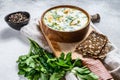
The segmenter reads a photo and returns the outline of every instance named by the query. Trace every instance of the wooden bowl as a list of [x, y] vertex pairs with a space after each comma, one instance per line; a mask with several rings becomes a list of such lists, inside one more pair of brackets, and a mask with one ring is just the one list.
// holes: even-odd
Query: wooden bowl
[[[83, 40], [83, 39], [86, 35], [89, 29], [90, 23], [90, 16], [86, 11], [81, 8], [75, 6], [69, 5], [59, 5], [61, 6], [56, 6], [49, 9], [44, 12], [41, 18], [40, 22], [40, 26], [42, 26], [42, 28], [46, 36], [48, 36], [49, 39], [52, 40], [59, 42], [67, 42], [67, 43], [71, 42], [75, 42]], [[66, 31], [60, 31], [49, 28], [44, 22], [43, 20], [44, 16], [46, 13], [47, 12], [53, 9], [55, 9], [56, 8], [72, 8], [77, 9], [81, 11], [87, 15], [88, 19], [88, 21], [84, 27], [80, 29], [73, 31], [68, 32]]]

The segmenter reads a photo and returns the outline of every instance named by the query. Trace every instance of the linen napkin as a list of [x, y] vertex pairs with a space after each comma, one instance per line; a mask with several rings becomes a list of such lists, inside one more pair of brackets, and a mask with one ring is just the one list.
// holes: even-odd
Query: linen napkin
[[[29, 24], [26, 26], [23, 27], [23, 29], [22, 27], [20, 31], [22, 35], [23, 34], [25, 36], [30, 38], [34, 40], [44, 49], [50, 52], [52, 52], [52, 51], [48, 45], [46, 40], [45, 39], [38, 26], [38, 19], [35, 19], [31, 20]], [[113, 76], [115, 79], [116, 80], [120, 80], [120, 50], [118, 49], [111, 43], [110, 45], [112, 46], [112, 51], [109, 52], [106, 57], [104, 61], [102, 62], [104, 63], [106, 67]], [[97, 31], [101, 33], [92, 23], [91, 24]], [[70, 79], [65, 79], [68, 80]]]

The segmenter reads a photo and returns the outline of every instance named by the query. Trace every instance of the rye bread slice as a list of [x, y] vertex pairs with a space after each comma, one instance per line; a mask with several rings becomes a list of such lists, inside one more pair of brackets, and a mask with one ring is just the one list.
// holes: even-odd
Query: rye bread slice
[[88, 57], [97, 58], [103, 59], [106, 55], [108, 51], [109, 50], [107, 45], [106, 45], [108, 42], [108, 40], [106, 36], [95, 31], [92, 31], [87, 38], [83, 41], [76, 47], [76, 51], [80, 53], [84, 56]]

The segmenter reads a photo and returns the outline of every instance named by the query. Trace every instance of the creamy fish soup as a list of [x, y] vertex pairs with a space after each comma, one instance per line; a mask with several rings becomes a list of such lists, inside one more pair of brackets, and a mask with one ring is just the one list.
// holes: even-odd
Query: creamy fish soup
[[71, 8], [55, 8], [57, 9], [53, 9], [49, 11], [45, 14], [43, 19], [45, 20], [43, 20], [46, 25], [51, 28], [55, 30], [64, 31], [74, 31], [80, 29], [85, 26], [88, 21], [88, 19], [87, 15], [83, 12], [77, 9]]

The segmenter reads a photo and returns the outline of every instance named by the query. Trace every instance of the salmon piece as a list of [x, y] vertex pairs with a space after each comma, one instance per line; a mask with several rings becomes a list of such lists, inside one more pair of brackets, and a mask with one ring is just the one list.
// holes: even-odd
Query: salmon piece
[[87, 58], [83, 59], [83, 64], [87, 67], [95, 74], [99, 77], [99, 80], [114, 80], [110, 73], [109, 73], [100, 60], [96, 59], [97, 60], [94, 59]]

